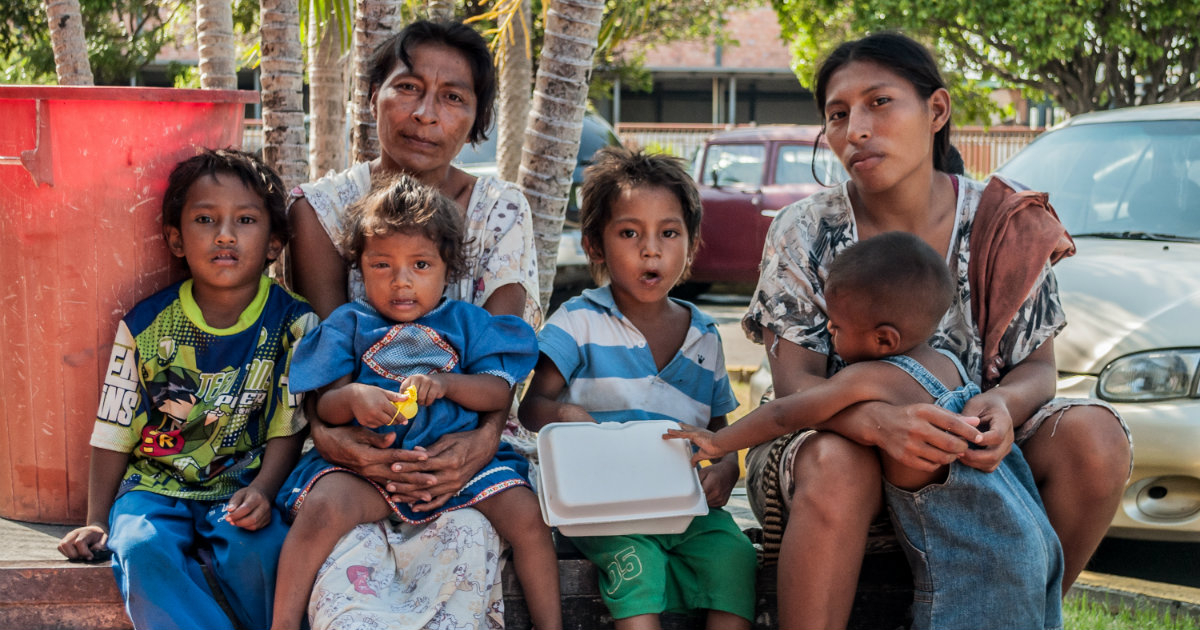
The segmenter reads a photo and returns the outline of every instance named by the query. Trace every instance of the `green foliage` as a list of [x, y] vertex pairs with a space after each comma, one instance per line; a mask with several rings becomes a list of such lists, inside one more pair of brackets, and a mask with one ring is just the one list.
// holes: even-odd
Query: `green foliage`
[[[157, 2], [153, 0], [80, 0], [90, 65], [97, 85], [127, 85], [140, 69], [153, 60], [164, 46], [173, 40], [167, 24], [183, 5], [182, 0], [171, 2]], [[41, 0], [7, 0], [0, 4], [0, 81], [27, 83], [54, 83], [56, 77], [46, 12]]]
[[300, 0], [301, 30], [301, 41], [307, 42], [310, 22], [307, 16], [311, 13], [316, 16], [316, 25], [318, 38], [326, 29], [332, 28], [338, 33], [342, 52], [350, 50], [353, 31], [354, 8], [351, 0]]
[[1200, 99], [1200, 39], [1196, 35], [1196, 16], [1200, 14], [1200, 0], [1128, 0], [1118, 3], [1102, 0], [1038, 0], [1034, 2], [999, 0], [771, 0], [786, 38], [792, 42], [797, 72], [803, 82], [810, 83], [819, 60], [841, 41], [884, 29], [899, 29], [921, 40], [934, 43], [943, 66], [977, 78], [1044, 92], [1072, 113], [1153, 102]]
[[197, 89], [201, 88], [200, 70], [197, 66], [172, 61], [167, 64], [166, 73], [168, 78], [172, 83], [173, 87], [178, 88], [190, 88]]

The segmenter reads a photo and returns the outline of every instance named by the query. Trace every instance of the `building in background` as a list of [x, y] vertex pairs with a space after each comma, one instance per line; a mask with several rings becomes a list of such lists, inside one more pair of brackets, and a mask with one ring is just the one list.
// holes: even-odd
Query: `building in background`
[[635, 91], [616, 81], [611, 99], [595, 103], [597, 111], [616, 126], [632, 123], [664, 123], [722, 125], [735, 124], [810, 124], [820, 122], [810, 92], [800, 85], [790, 66], [791, 57], [786, 44], [780, 37], [781, 31], [774, 10], [769, 6], [732, 11], [724, 23], [731, 44], [719, 45], [710, 40], [679, 42], [644, 49], [644, 68], [652, 76], [653, 86], [650, 92]]

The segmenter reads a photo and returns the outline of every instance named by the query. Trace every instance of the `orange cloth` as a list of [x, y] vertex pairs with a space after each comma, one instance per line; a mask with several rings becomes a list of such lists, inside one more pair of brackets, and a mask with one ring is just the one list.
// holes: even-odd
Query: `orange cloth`
[[1002, 337], [1033, 288], [1046, 261], [1052, 264], [1075, 253], [1074, 243], [1049, 203], [1047, 194], [1028, 190], [1016, 191], [1012, 184], [994, 175], [984, 190], [975, 216], [969, 243], [970, 255], [968, 278], [971, 289], [971, 306], [976, 326], [982, 341], [982, 389], [986, 390], [998, 384], [1006, 366], [999, 352]]

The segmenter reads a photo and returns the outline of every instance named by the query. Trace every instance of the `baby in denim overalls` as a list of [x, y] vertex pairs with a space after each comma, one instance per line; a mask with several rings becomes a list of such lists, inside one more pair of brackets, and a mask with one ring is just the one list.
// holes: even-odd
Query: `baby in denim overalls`
[[[1062, 550], [1038, 495], [1028, 464], [1016, 444], [994, 472], [983, 472], [957, 462], [930, 470], [907, 467], [879, 448], [888, 509], [914, 573], [913, 630], [964, 628], [1060, 629], [1061, 625]], [[926, 409], [930, 416], [958, 414], [970, 398], [980, 392], [956, 356], [927, 343], [952, 301], [954, 285], [946, 262], [920, 238], [905, 232], [889, 232], [857, 243], [837, 255], [825, 281], [827, 324], [837, 356], [848, 365], [823, 382], [763, 405], [735, 423], [715, 433], [691, 426], [668, 431], [667, 436], [690, 439], [698, 448], [695, 460], [715, 458], [803, 429], [815, 428], [850, 406], [868, 400], [905, 406], [929, 402], [941, 409]], [[987, 423], [986, 418], [965, 418], [969, 423]]]

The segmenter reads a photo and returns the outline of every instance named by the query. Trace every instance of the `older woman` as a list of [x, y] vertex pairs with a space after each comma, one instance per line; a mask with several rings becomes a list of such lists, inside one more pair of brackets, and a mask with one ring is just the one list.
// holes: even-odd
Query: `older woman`
[[[840, 45], [817, 71], [815, 97], [829, 144], [851, 176], [849, 181], [785, 208], [775, 219], [767, 239], [758, 287], [743, 324], [750, 336], [766, 345], [777, 395], [814, 387], [840, 366], [827, 332], [823, 286], [830, 261], [855, 241], [893, 230], [912, 232], [945, 256], [957, 283], [957, 296], [930, 343], [957, 356], [977, 383], [996, 384], [968, 402], [962, 416], [988, 418], [990, 424], [977, 430], [957, 415], [926, 405], [895, 407], [874, 401], [850, 407], [816, 431], [799, 432], [753, 448], [747, 456], [747, 481], [752, 506], [764, 524], [766, 552], [778, 554], [780, 626], [792, 628], [839, 628], [847, 624], [865, 549], [883, 540], [872, 532], [882, 507], [883, 486], [877, 448], [909, 467], [930, 471], [954, 461], [985, 471], [994, 470], [1015, 442], [1021, 445], [1064, 553], [1063, 589], [1068, 589], [1105, 533], [1130, 469], [1131, 452], [1127, 429], [1111, 409], [1099, 402], [1055, 399], [1054, 337], [1065, 324], [1050, 263], [1029, 253], [1024, 263], [1033, 281], [995, 340], [997, 356], [990, 356], [972, 310], [972, 291], [987, 297], [1006, 288], [973, 286], [968, 277], [977, 212], [983, 208], [984, 184], [948, 174], [950, 98], [933, 57], [919, 44], [897, 33], [880, 33]], [[984, 448], [968, 450], [968, 440], [975, 441]]]
[[[373, 180], [394, 173], [406, 173], [441, 191], [462, 208], [467, 225], [468, 269], [462, 280], [448, 288], [447, 296], [480, 305], [494, 314], [515, 314], [535, 326], [541, 321], [529, 206], [517, 187], [489, 177], [477, 178], [450, 165], [466, 141], [479, 142], [491, 123], [496, 81], [491, 57], [483, 38], [463, 24], [418, 21], [383, 43], [370, 60], [370, 103], [381, 147], [381, 157], [298, 188], [291, 208], [293, 277], [296, 288], [323, 318], [340, 305], [363, 295], [361, 273], [348, 268], [336, 246], [347, 207], [367, 193]], [[309, 614], [314, 630], [330, 627], [484, 627], [501, 621], [500, 541], [485, 517], [467, 508], [447, 513], [427, 526], [394, 525], [387, 521], [361, 526], [342, 540], [323, 569], [310, 599]], [[387, 449], [390, 439], [357, 427], [330, 427], [314, 419], [311, 427], [316, 447], [324, 457], [375, 482], [395, 499], [425, 510], [438, 506], [459, 491], [495, 454], [507, 415], [502, 412], [484, 418], [481, 429], [446, 436], [427, 450]]]

